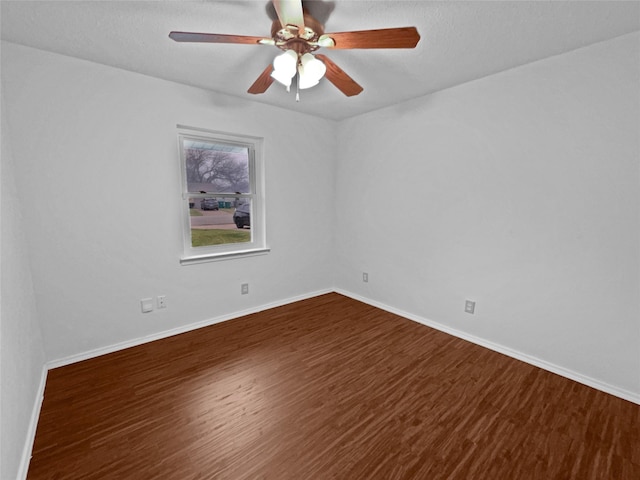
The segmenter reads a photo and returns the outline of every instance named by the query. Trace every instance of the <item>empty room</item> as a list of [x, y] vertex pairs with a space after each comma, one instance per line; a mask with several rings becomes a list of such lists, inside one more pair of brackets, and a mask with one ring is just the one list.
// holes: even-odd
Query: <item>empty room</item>
[[1, 1], [0, 480], [189, 479], [375, 479], [637, 480], [640, 476], [640, 1], [388, 1], [384, 0], [138, 1]]

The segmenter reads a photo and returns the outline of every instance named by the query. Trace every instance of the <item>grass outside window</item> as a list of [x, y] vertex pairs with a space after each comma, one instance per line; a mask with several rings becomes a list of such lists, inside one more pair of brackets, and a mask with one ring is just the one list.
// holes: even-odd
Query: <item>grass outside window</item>
[[247, 242], [251, 240], [251, 234], [250, 230], [237, 230], [215, 229], [191, 229], [192, 244], [194, 247], [211, 245], [214, 244], [227, 244]]

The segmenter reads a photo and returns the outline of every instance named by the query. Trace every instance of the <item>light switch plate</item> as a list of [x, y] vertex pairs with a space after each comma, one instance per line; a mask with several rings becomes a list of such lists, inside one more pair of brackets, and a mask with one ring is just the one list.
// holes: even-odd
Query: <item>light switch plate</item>
[[467, 313], [474, 314], [476, 301], [466, 300], [465, 303], [465, 312]]

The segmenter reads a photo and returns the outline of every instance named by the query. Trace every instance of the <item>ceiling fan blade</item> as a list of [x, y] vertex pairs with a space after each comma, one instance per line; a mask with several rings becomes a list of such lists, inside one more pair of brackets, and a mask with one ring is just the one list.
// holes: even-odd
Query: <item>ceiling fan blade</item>
[[289, 24], [297, 27], [299, 32], [304, 32], [305, 23], [304, 22], [304, 17], [301, 0], [272, 0], [275, 9], [282, 28], [286, 28]]
[[[400, 28], [395, 28], [371, 30], [333, 33], [324, 34], [319, 38], [318, 43], [329, 48], [338, 49], [363, 49], [386, 48], [415, 48], [420, 39], [420, 35], [415, 27], [402, 27]], [[333, 39], [334, 46], [327, 39], [329, 38]]]
[[177, 42], [213, 43], [249, 44], [273, 44], [273, 39], [270, 39], [262, 37], [251, 36], [233, 35], [219, 34], [171, 31], [169, 35], [170, 38]]
[[271, 76], [273, 69], [273, 65], [269, 64], [266, 69], [265, 69], [251, 86], [248, 90], [248, 93], [255, 94], [261, 94], [265, 92], [273, 82], [275, 80]]
[[347, 96], [353, 96], [357, 95], [363, 91], [363, 88], [348, 75], [345, 72], [326, 56], [321, 54], [316, 54], [315, 57], [322, 61], [326, 67], [325, 77]]

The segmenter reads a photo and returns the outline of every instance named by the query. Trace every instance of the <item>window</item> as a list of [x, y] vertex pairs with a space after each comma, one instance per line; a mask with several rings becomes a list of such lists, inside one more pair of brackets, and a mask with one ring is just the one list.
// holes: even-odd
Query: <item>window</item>
[[262, 139], [258, 138], [210, 131], [188, 127], [178, 126], [179, 145], [182, 175], [182, 205], [184, 232], [184, 253], [181, 264], [195, 263], [239, 256], [260, 254], [268, 251], [266, 245], [263, 185]]

